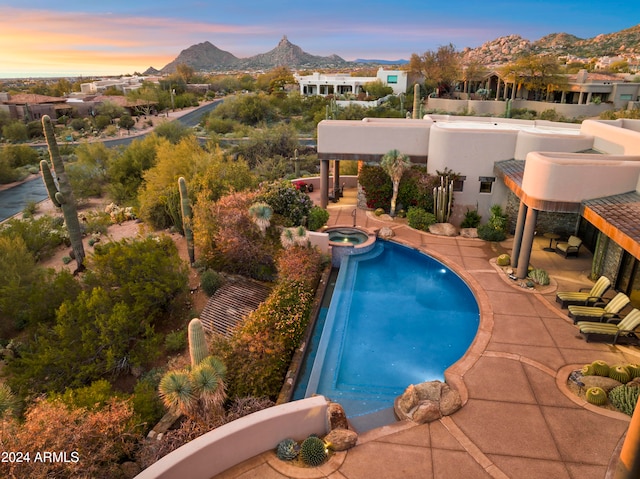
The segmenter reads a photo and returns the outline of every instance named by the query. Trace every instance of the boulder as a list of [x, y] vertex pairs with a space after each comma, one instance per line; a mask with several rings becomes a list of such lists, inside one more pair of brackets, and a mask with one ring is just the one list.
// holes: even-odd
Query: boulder
[[415, 386], [416, 391], [418, 395], [420, 401], [426, 400], [435, 401], [439, 401], [441, 397], [441, 393], [443, 385], [443, 382], [437, 381], [432, 381], [421, 383]]
[[348, 429], [349, 427], [347, 418], [345, 412], [343, 408], [340, 404], [331, 402], [328, 407], [327, 412], [329, 427], [331, 430], [336, 429]]
[[590, 375], [588, 376], [584, 376], [579, 380], [584, 384], [584, 388], [587, 389], [591, 387], [600, 387], [608, 393], [612, 389], [622, 384], [620, 382], [610, 378], [601, 376]]
[[429, 231], [431, 234], [443, 236], [457, 236], [458, 234], [457, 230], [455, 226], [449, 223], [436, 223], [429, 226]]
[[452, 414], [462, 407], [462, 400], [458, 391], [454, 390], [448, 385], [444, 384], [441, 395], [439, 404], [441, 415], [446, 416]]
[[345, 451], [355, 446], [358, 439], [358, 434], [354, 431], [349, 430], [347, 429], [339, 428], [331, 430], [324, 438], [325, 442], [330, 443], [330, 448], [334, 451]]
[[399, 398], [397, 402], [398, 408], [407, 416], [413, 408], [414, 409], [418, 404], [419, 398], [418, 394], [414, 385], [409, 385], [405, 391]]
[[395, 234], [393, 230], [389, 227], [382, 227], [379, 231], [378, 233], [378, 237], [386, 240], [390, 239], [395, 236]]
[[437, 420], [441, 418], [441, 414], [439, 404], [438, 402], [429, 400], [421, 401], [411, 417], [413, 421], [419, 424], [423, 424]]
[[462, 228], [460, 231], [460, 236], [464, 238], [478, 238], [478, 235], [477, 228]]

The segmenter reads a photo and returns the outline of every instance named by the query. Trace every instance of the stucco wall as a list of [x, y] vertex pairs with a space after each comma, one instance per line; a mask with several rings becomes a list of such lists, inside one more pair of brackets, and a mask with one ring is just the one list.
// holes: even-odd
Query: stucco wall
[[640, 137], [639, 137], [636, 123], [627, 121], [625, 125], [629, 126], [624, 128], [625, 120], [608, 121], [586, 120], [581, 124], [581, 132], [586, 135], [590, 135], [594, 136], [594, 148], [605, 153], [613, 155], [640, 155]]
[[518, 160], [524, 160], [527, 154], [534, 151], [575, 152], [588, 150], [593, 147], [594, 140], [593, 136], [587, 135], [569, 135], [555, 134], [547, 132], [529, 131], [519, 131], [518, 134], [514, 158]]
[[275, 448], [280, 441], [288, 437], [298, 440], [304, 439], [311, 434], [325, 435], [328, 430], [327, 413], [327, 400], [322, 395], [309, 398], [272, 407], [249, 415], [217, 428], [184, 445], [161, 459], [137, 475], [134, 479], [209, 479], [229, 468], [263, 452]]

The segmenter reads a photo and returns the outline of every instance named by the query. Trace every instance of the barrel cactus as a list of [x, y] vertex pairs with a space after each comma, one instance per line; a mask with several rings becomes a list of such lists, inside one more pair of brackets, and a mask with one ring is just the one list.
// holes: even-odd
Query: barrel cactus
[[586, 398], [589, 403], [596, 405], [602, 405], [606, 403], [607, 399], [607, 395], [603, 388], [597, 387], [590, 387], [586, 392]]
[[296, 458], [299, 454], [300, 448], [296, 441], [290, 438], [288, 438], [281, 441], [278, 445], [276, 450], [276, 454], [279, 459], [286, 461], [290, 461]]
[[609, 366], [605, 361], [601, 360], [597, 360], [592, 363], [592, 365], [594, 369], [594, 374], [600, 376], [605, 376], [605, 377], [609, 375]]
[[632, 416], [640, 395], [640, 387], [631, 387], [624, 385], [622, 385], [612, 389], [609, 393], [609, 399], [612, 405], [627, 415]]
[[615, 365], [610, 367], [609, 372], [609, 377], [624, 384], [630, 381], [631, 378], [626, 366], [622, 365]]
[[496, 263], [499, 266], [506, 266], [510, 265], [511, 261], [510, 255], [505, 253], [498, 256]]
[[319, 438], [315, 436], [309, 436], [302, 444], [300, 450], [300, 456], [305, 464], [313, 467], [318, 466], [326, 460], [327, 456], [327, 449], [325, 443]]
[[631, 379], [633, 379], [637, 377], [640, 377], [640, 365], [638, 364], [631, 363], [626, 365], [627, 369], [628, 370], [631, 377]]
[[581, 372], [583, 376], [590, 376], [595, 374], [594, 370], [594, 366], [591, 364], [586, 364], [581, 368]]

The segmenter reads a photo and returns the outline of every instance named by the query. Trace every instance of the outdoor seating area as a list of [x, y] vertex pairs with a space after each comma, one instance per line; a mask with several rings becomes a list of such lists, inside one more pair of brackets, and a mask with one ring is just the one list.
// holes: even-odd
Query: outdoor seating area
[[557, 242], [555, 248], [555, 252], [561, 254], [566, 258], [572, 256], [577, 257], [582, 244], [582, 240], [577, 236], [571, 235], [566, 242]]
[[588, 306], [570, 305], [568, 308], [568, 316], [573, 319], [574, 325], [580, 321], [593, 321], [602, 322], [615, 320], [626, 306], [630, 304], [630, 298], [622, 292], [618, 292], [612, 299], [601, 303], [597, 303], [593, 306]]
[[640, 310], [635, 308], [616, 325], [608, 322], [602, 323], [588, 321], [584, 321], [577, 323], [581, 334], [587, 342], [595, 341], [613, 344], [625, 344], [640, 345], [640, 339], [636, 334], [636, 329], [640, 324]]
[[564, 291], [556, 293], [556, 302], [560, 303], [562, 308], [566, 308], [570, 305], [575, 305], [592, 306], [597, 302], [601, 302], [604, 294], [608, 291], [611, 286], [611, 280], [605, 276], [601, 276], [595, 283], [592, 288], [580, 288], [579, 291]]

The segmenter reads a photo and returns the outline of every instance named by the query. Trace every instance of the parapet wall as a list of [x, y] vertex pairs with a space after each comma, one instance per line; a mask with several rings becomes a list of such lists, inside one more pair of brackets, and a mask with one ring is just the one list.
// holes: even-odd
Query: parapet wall
[[134, 479], [209, 479], [226, 470], [248, 459], [271, 449], [275, 449], [280, 441], [288, 437], [298, 440], [304, 439], [312, 434], [325, 435], [328, 431], [327, 409], [328, 405], [326, 398], [322, 396], [313, 397], [276, 406], [254, 413], [219, 427], [179, 448], [161, 459], [137, 475]]

